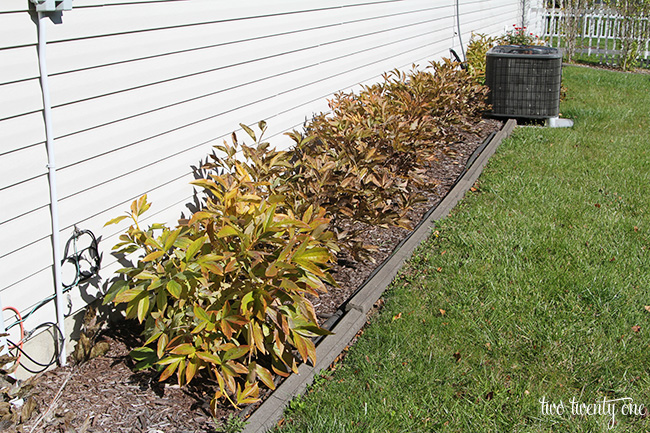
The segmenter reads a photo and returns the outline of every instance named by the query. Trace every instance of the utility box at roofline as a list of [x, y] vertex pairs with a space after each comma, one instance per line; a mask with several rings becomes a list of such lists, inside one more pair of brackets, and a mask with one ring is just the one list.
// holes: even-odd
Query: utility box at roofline
[[562, 56], [559, 50], [555, 48], [536, 46], [505, 45], [495, 47], [489, 50], [486, 57], [486, 84], [489, 89], [488, 102], [492, 107], [491, 115], [499, 117], [545, 119], [558, 118], [561, 86]]

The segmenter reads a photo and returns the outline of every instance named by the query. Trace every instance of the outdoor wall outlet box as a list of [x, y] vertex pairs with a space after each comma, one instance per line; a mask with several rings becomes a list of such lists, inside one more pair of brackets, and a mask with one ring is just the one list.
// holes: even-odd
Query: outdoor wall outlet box
[[30, 0], [36, 5], [36, 11], [41, 12], [51, 12], [63, 10], [72, 10], [72, 0]]

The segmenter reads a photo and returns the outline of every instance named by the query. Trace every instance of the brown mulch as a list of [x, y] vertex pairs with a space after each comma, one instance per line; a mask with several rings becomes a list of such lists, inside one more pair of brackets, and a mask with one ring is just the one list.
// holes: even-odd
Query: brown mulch
[[[29, 432], [38, 420], [37, 432], [83, 433], [88, 432], [135, 433], [216, 432], [220, 430], [210, 414], [209, 402], [214, 391], [214, 383], [200, 383], [195, 379], [190, 386], [181, 388], [171, 381], [160, 384], [152, 372], [133, 372], [134, 363], [128, 355], [129, 351], [143, 343], [134, 334], [133, 325], [124, 322], [111, 325], [101, 338], [110, 342], [110, 349], [106, 354], [79, 365], [70, 365], [42, 373], [36, 377], [34, 398], [40, 410], [23, 427], [23, 431]], [[342, 258], [331, 271], [339, 286], [314, 301], [319, 318], [323, 321], [337, 310], [357, 289], [377, 266], [388, 257], [401, 240], [410, 233], [405, 229], [369, 227], [365, 232], [369, 243], [379, 247], [378, 253], [374, 255], [375, 263], [359, 263]], [[428, 200], [411, 211], [410, 218], [415, 223], [419, 222], [427, 211], [438, 203], [455, 182], [471, 155], [490, 133], [499, 130], [502, 122], [484, 119], [476, 128], [477, 133], [462, 133], [463, 141], [453, 144], [442, 150], [428, 169], [427, 177], [438, 183], [432, 188], [421, 192]], [[215, 419], [223, 421], [231, 411], [225, 405]]]

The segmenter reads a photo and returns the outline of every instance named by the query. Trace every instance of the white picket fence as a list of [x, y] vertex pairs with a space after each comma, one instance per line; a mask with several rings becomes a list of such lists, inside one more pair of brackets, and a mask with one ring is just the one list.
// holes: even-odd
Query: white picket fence
[[[578, 19], [578, 25], [576, 53], [596, 56], [603, 64], [617, 64], [622, 42], [621, 35], [623, 25], [632, 25], [632, 35], [638, 42], [639, 62], [645, 66], [650, 66], [650, 23], [647, 17], [634, 19], [626, 22], [626, 18], [611, 9], [601, 7], [581, 14]], [[543, 23], [543, 36], [548, 39], [550, 46], [561, 48], [566, 45], [565, 21], [575, 16], [566, 11], [562, 0], [548, 0]]]

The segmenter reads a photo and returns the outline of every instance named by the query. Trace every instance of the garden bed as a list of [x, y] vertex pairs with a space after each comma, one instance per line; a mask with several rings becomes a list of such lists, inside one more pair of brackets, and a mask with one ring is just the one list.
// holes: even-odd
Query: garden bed
[[[132, 372], [133, 363], [128, 354], [131, 349], [143, 344], [132, 336], [134, 324], [126, 322], [112, 325], [102, 338], [110, 342], [111, 348], [107, 354], [77, 366], [71, 365], [43, 373], [36, 378], [35, 397], [42, 415], [49, 409], [36, 431], [53, 432], [214, 432], [219, 430], [210, 413], [209, 402], [214, 392], [215, 383], [193, 381], [190, 386], [180, 388], [171, 380], [161, 384], [152, 372]], [[427, 200], [414, 208], [408, 217], [415, 223], [419, 222], [429, 209], [437, 204], [452, 187], [472, 154], [489, 135], [501, 127], [501, 122], [494, 120], [483, 120], [469, 128], [474, 132], [461, 132], [462, 141], [450, 144], [438, 153], [437, 159], [428, 166], [427, 177], [436, 186], [419, 191]], [[375, 263], [361, 263], [341, 257], [331, 273], [339, 285], [314, 301], [319, 320], [324, 323], [363, 283], [373, 271], [409, 233], [406, 229], [369, 227], [365, 232], [366, 239], [380, 250], [373, 256]], [[233, 412], [230, 408], [222, 406], [216, 418], [224, 420]], [[28, 432], [39, 417], [35, 416], [24, 428]]]

